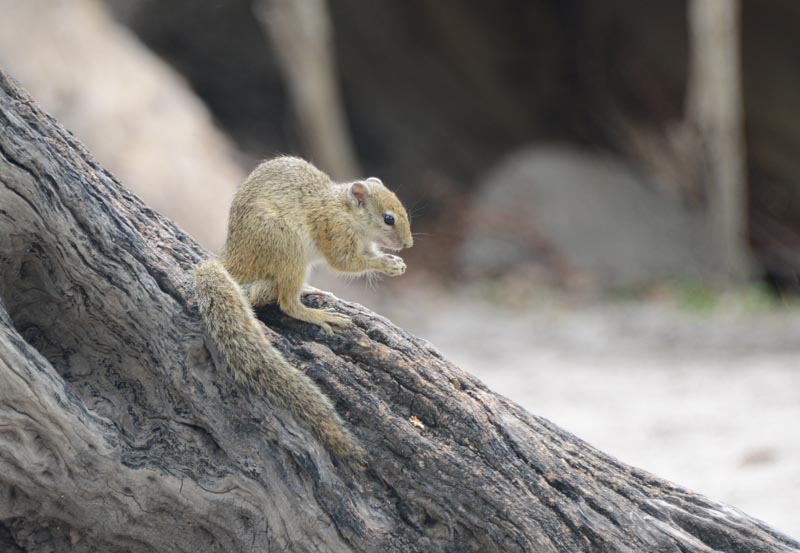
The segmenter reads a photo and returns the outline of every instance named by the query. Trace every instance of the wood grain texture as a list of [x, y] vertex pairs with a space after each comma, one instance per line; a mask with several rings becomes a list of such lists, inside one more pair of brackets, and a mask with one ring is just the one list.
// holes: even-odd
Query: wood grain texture
[[742, 513], [616, 461], [545, 420], [529, 414], [446, 361], [433, 347], [362, 307], [322, 295], [306, 298], [351, 316], [355, 326], [328, 337], [312, 326], [288, 319], [273, 308], [260, 312], [268, 338], [327, 393], [371, 456], [369, 469], [362, 473], [334, 460], [290, 415], [242, 389], [216, 360], [191, 295], [188, 273], [206, 254], [187, 235], [144, 205], [103, 170], [74, 138], [47, 115], [5, 74], [0, 74], [0, 550], [13, 552], [94, 551], [144, 552], [279, 551], [316, 552], [718, 551], [741, 552], [800, 551], [800, 544]]

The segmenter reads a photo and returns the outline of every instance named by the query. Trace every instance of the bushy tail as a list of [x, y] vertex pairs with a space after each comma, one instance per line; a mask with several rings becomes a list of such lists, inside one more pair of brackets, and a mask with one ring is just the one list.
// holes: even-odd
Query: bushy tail
[[366, 453], [345, 427], [330, 401], [310, 378], [290, 365], [278, 351], [267, 340], [260, 325], [240, 288], [219, 261], [211, 260], [203, 263], [196, 269], [194, 277], [199, 306], [211, 336], [226, 363], [237, 379], [268, 398], [275, 403], [287, 409], [311, 431], [337, 456], [356, 459], [362, 465]]

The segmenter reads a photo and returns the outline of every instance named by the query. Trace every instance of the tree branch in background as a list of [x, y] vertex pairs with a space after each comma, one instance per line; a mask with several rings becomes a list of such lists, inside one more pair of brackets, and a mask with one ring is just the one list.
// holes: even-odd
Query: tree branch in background
[[347, 126], [345, 113], [339, 92], [336, 74], [331, 18], [325, 0], [255, 0], [254, 11], [275, 50], [299, 123], [303, 139], [309, 149], [313, 161], [336, 179], [351, 179], [361, 174]]
[[743, 101], [741, 79], [740, 0], [691, 0], [688, 5], [688, 13], [690, 48], [689, 78], [687, 88], [686, 124], [699, 135], [700, 148], [694, 153], [705, 185], [708, 209], [713, 230], [722, 251], [726, 271], [732, 283], [748, 277], [748, 252], [747, 183], [745, 161]]

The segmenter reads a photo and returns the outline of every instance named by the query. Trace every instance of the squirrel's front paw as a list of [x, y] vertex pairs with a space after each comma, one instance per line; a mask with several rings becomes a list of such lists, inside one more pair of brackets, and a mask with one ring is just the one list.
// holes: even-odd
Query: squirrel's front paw
[[401, 257], [389, 254], [384, 254], [382, 257], [382, 265], [381, 272], [389, 276], [398, 276], [403, 274], [406, 269], [406, 264]]

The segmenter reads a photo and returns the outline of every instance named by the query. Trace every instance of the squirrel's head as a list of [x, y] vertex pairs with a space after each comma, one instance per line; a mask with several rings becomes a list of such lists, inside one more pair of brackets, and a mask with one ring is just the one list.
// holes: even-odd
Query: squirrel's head
[[354, 217], [360, 234], [369, 240], [381, 246], [389, 249], [398, 250], [411, 247], [414, 243], [410, 228], [410, 224], [406, 210], [396, 195], [383, 185], [381, 181], [373, 176], [365, 180], [351, 183], [348, 188], [348, 198], [353, 208]]

